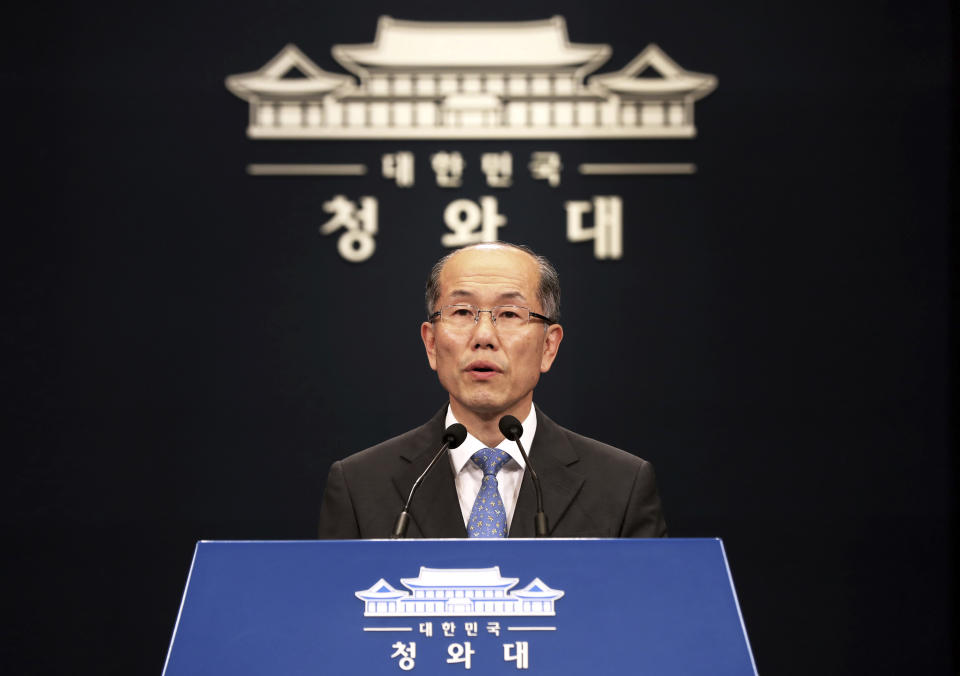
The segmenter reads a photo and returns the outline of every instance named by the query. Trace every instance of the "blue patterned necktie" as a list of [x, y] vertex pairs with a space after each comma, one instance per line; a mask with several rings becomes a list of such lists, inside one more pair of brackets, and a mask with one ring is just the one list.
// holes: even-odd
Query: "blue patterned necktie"
[[506, 511], [498, 487], [497, 474], [510, 457], [507, 452], [494, 448], [484, 448], [471, 456], [471, 459], [484, 473], [480, 489], [471, 511], [468, 528], [468, 536], [472, 538], [505, 538], [507, 533]]

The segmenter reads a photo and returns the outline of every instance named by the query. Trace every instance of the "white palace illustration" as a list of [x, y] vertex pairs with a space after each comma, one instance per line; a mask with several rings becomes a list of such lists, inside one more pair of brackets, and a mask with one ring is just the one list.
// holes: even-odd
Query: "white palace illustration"
[[331, 56], [352, 75], [326, 72], [291, 43], [259, 70], [226, 77], [226, 88], [249, 103], [248, 137], [259, 139], [471, 139], [688, 138], [695, 136], [694, 104], [717, 87], [717, 77], [684, 70], [656, 45], [651, 43], [620, 71], [590, 75], [612, 55], [610, 45], [569, 43], [564, 17], [518, 22], [440, 22], [399, 20], [381, 16], [373, 44], [334, 44]]
[[358, 591], [354, 594], [365, 603], [364, 617], [426, 616], [555, 616], [555, 602], [564, 595], [563, 591], [550, 588], [537, 577], [522, 589], [511, 591], [518, 584], [519, 578], [502, 578], [499, 567], [476, 569], [442, 569], [421, 567], [417, 578], [402, 578], [400, 583], [410, 591], [396, 589], [382, 578], [365, 590]]

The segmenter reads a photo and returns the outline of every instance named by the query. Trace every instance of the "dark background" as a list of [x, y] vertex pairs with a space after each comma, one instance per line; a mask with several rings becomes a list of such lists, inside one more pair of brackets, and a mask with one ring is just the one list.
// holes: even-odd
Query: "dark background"
[[[727, 3], [706, 2], [489, 2], [478, 8], [423, 1], [398, 6], [363, 2], [78, 3], [13, 10], [2, 73], [6, 125], [4, 245], [9, 294], [3, 328], [8, 420], [3, 521], [7, 535], [4, 661], [14, 673], [159, 674], [197, 539], [311, 539], [327, 468], [336, 459], [424, 422], [445, 400], [418, 340], [423, 279], [442, 249], [442, 208], [453, 198], [492, 194], [478, 169], [480, 152], [510, 150], [517, 168], [514, 188], [495, 193], [509, 222], [501, 237], [530, 245], [555, 260], [563, 278], [565, 339], [555, 369], [542, 380], [535, 399], [560, 424], [637, 453], [656, 464], [671, 535], [723, 537], [761, 674], [955, 674], [955, 468], [951, 453], [950, 254], [953, 15], [943, 2]], [[688, 70], [717, 74], [720, 87], [696, 105], [697, 140], [564, 142], [297, 142], [246, 140], [247, 105], [224, 89], [224, 76], [258, 69], [289, 41], [333, 73], [332, 44], [371, 42], [379, 14], [422, 20], [513, 20], [565, 15], [573, 42], [611, 44], [614, 54], [599, 72], [619, 69], [652, 41]], [[380, 233], [372, 260], [355, 266], [338, 257], [335, 236], [320, 237], [321, 203], [338, 193], [380, 199]], [[591, 245], [565, 242], [563, 200], [623, 195], [625, 254], [620, 262], [594, 261]], [[374, 171], [363, 179], [248, 177], [247, 162], [366, 162]], [[582, 161], [696, 162], [694, 177], [580, 178], [573, 168]], [[469, 161], [464, 188], [447, 192], [433, 185], [427, 157], [438, 149], [459, 150]], [[403, 191], [378, 175], [381, 152], [415, 151], [418, 184]], [[523, 168], [530, 150], [560, 151], [566, 169], [559, 189], [531, 180]]]

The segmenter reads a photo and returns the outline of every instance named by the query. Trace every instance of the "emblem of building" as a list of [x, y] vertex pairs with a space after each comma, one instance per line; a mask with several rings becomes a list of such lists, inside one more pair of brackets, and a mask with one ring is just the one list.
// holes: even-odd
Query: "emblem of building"
[[564, 17], [556, 16], [545, 20], [521, 22], [422, 22], [380, 17], [373, 44], [333, 45], [332, 57], [353, 75], [326, 72], [294, 45], [288, 45], [258, 71], [228, 76], [227, 89], [249, 103], [248, 137], [267, 139], [462, 139], [687, 138], [695, 136], [694, 103], [717, 87], [717, 77], [684, 70], [656, 45], [651, 43], [620, 71], [590, 75], [610, 58], [610, 45], [569, 43]]
[[506, 578], [501, 576], [499, 567], [476, 569], [442, 569], [421, 567], [417, 578], [401, 578], [401, 584], [411, 591], [397, 590], [382, 578], [365, 590], [354, 593], [365, 604], [364, 616], [374, 617], [424, 616], [555, 616], [555, 602], [564, 595], [563, 591], [550, 588], [537, 577], [520, 590], [510, 591], [519, 583], [519, 578]]

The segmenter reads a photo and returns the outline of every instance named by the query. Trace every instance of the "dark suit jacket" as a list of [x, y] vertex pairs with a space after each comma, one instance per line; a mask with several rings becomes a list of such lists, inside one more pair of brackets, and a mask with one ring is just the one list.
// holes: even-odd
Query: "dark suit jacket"
[[[544, 507], [552, 537], [662, 537], [667, 533], [651, 464], [633, 455], [562, 428], [536, 408], [537, 428], [530, 459], [541, 479]], [[319, 536], [326, 539], [389, 538], [396, 518], [414, 482], [438, 450], [444, 427], [446, 406], [425, 425], [332, 464], [321, 508]], [[442, 458], [420, 485], [410, 509], [411, 520], [407, 535], [416, 538], [461, 538], [467, 535], [449, 461]], [[524, 473], [509, 537], [533, 537], [536, 508], [535, 490], [528, 472]]]

